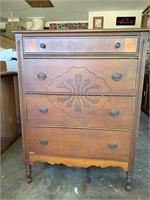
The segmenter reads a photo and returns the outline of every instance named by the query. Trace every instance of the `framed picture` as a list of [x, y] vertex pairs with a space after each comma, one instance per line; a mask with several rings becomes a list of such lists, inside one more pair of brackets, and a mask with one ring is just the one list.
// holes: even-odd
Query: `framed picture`
[[49, 25], [49, 29], [54, 30], [61, 30], [76, 29], [88, 29], [88, 22], [77, 22], [75, 23], [50, 23]]
[[93, 17], [93, 29], [103, 29], [103, 21], [104, 17], [100, 16], [101, 17]]
[[116, 25], [121, 25], [122, 26], [126, 25], [127, 26], [131, 25], [135, 25], [136, 19], [136, 17], [117, 17], [116, 20]]
[[57, 24], [56, 23], [53, 23], [49, 24], [49, 29], [54, 30], [58, 29], [57, 28]]

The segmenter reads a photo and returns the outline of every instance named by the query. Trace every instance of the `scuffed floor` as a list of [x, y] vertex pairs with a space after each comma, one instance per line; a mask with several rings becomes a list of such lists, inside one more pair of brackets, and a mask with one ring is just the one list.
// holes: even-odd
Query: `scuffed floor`
[[67, 167], [63, 165], [51, 165], [47, 163], [42, 163], [38, 162], [33, 165], [32, 172], [33, 178], [33, 182], [28, 185], [26, 181], [25, 170], [23, 160], [21, 138], [14, 143], [2, 156], [1, 163], [1, 199], [11, 199], [28, 200], [33, 199], [40, 200], [49, 199], [66, 200], [79, 199], [77, 200], [86, 199], [103, 199], [110, 200], [108, 199], [129, 200], [146, 200], [150, 199], [150, 184], [149, 151], [150, 146], [149, 133], [149, 117], [142, 113], [141, 112], [140, 129], [137, 150], [136, 162], [135, 167], [132, 186], [132, 190], [130, 192], [126, 192], [125, 187], [125, 178], [126, 174], [119, 168], [115, 168], [111, 167], [102, 169], [103, 168], [91, 167], [87, 169], [79, 168], [81, 169], [75, 168]]

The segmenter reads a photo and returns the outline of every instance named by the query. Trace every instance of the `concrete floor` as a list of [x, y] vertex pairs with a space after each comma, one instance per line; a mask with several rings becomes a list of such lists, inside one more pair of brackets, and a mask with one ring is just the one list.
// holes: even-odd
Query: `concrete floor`
[[51, 165], [46, 163], [42, 163], [38, 162], [33, 165], [32, 172], [33, 178], [33, 182], [27, 185], [24, 166], [23, 159], [22, 149], [21, 138], [16, 141], [2, 156], [1, 163], [1, 199], [15, 199], [26, 200], [35, 199], [39, 200], [50, 199], [66, 200], [79, 199], [114, 199], [123, 200], [121, 199], [130, 200], [146, 200], [150, 199], [150, 182], [149, 153], [149, 147], [150, 143], [149, 136], [149, 118], [143, 113], [141, 113], [140, 127], [139, 138], [137, 148], [137, 154], [135, 167], [132, 186], [132, 190], [128, 192], [125, 191], [125, 174], [120, 168], [116, 168], [110, 167], [103, 169], [95, 167], [91, 167], [87, 169], [79, 168], [81, 169], [67, 167], [63, 165]]

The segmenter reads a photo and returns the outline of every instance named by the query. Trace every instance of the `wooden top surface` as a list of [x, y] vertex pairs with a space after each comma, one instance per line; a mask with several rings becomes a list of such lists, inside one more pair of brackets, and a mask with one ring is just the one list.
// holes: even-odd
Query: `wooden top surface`
[[0, 77], [9, 76], [16, 76], [18, 73], [14, 71], [2, 71], [4, 72], [0, 72]]
[[44, 30], [38, 30], [32, 31], [28, 30], [14, 31], [13, 32], [13, 33], [18, 34], [49, 34], [53, 33], [51, 34], [58, 33], [56, 34], [61, 33], [112, 33], [127, 32], [150, 32], [150, 30], [148, 29], [134, 28], [136, 29], [131, 28], [125, 29], [127, 28], [123, 28], [121, 29], [93, 29], [77, 30], [46, 30], [48, 29]]

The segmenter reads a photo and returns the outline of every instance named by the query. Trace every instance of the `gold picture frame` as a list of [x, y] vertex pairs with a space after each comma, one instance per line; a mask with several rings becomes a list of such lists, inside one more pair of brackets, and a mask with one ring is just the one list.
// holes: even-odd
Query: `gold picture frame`
[[93, 29], [103, 29], [103, 27], [104, 17], [100, 16], [98, 17], [93, 17]]

